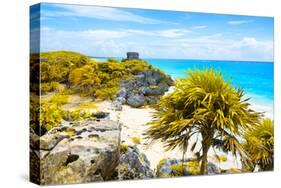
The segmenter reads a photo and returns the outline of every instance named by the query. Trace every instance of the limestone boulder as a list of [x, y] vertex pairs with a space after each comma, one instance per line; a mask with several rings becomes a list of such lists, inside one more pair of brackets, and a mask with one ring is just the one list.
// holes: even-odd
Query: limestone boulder
[[[40, 184], [46, 185], [49, 184], [59, 184], [82, 183], [96, 181], [111, 180], [118, 179], [118, 174], [116, 170], [119, 163], [120, 155], [119, 156], [120, 138], [120, 128], [118, 123], [114, 121], [106, 119], [89, 119], [77, 122], [63, 122], [57, 127], [52, 129], [46, 134], [40, 138], [40, 150], [31, 149], [38, 156], [37, 159], [40, 159]], [[34, 165], [39, 165], [35, 163]]]

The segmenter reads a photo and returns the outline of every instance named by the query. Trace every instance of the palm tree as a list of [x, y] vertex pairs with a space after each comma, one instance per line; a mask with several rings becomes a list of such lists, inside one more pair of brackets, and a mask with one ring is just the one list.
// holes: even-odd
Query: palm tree
[[[240, 154], [241, 158], [247, 160], [246, 155], [240, 142], [238, 137], [242, 136], [243, 131], [247, 128], [258, 124], [258, 120], [262, 114], [249, 109], [248, 99], [244, 99], [244, 92], [240, 89], [236, 89], [230, 84], [230, 80], [225, 82], [220, 72], [216, 72], [212, 69], [207, 69], [203, 71], [197, 70], [188, 72], [188, 77], [175, 81], [175, 91], [161, 98], [158, 104], [158, 109], [154, 116], [154, 120], [150, 123], [150, 127], [147, 129], [145, 134], [148, 139], [163, 141], [167, 150], [171, 150], [177, 147], [184, 148], [185, 153], [191, 141], [191, 137], [195, 135], [201, 136], [201, 146], [197, 153], [200, 164], [200, 170], [201, 174], [205, 174], [207, 169], [207, 155], [210, 147], [217, 147], [227, 152], [231, 152], [235, 155]], [[192, 145], [191, 150], [194, 150], [197, 142]]]
[[274, 154], [274, 124], [272, 120], [267, 118], [261, 120], [261, 123], [257, 126], [247, 130], [244, 135], [245, 141], [243, 144], [243, 146], [248, 153], [252, 163], [251, 168], [252, 171], [257, 166], [259, 166], [261, 170], [265, 171], [268, 170], [273, 170]]

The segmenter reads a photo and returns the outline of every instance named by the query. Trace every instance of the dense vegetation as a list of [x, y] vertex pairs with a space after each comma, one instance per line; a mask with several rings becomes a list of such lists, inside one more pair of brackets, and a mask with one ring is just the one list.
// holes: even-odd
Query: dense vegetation
[[262, 119], [259, 125], [250, 129], [247, 130], [244, 135], [245, 141], [243, 145], [249, 155], [251, 162], [251, 167], [250, 165], [251, 170], [255, 170], [254, 169], [257, 165], [261, 170], [265, 171], [269, 170], [273, 170], [274, 156], [274, 128], [273, 121], [270, 119], [265, 118], [267, 119]]
[[118, 85], [121, 79], [126, 79], [133, 75], [136, 75], [140, 73], [149, 69], [155, 69], [145, 61], [141, 60], [131, 60], [120, 62], [117, 60], [111, 58], [106, 62], [97, 62], [79, 53], [62, 51], [56, 52], [48, 52], [40, 54], [41, 66], [41, 89], [42, 93], [57, 90], [60, 84], [64, 84], [70, 88], [73, 92], [101, 99], [112, 99], [118, 90]]
[[240, 89], [235, 89], [230, 83], [230, 81], [225, 81], [220, 73], [216, 72], [212, 69], [207, 69], [203, 71], [197, 70], [188, 72], [188, 77], [178, 80], [175, 85], [175, 91], [168, 95], [162, 97], [158, 105], [159, 110], [155, 114], [155, 119], [151, 124], [146, 134], [149, 139], [155, 140], [159, 140], [165, 143], [168, 150], [173, 149], [178, 146], [182, 148], [185, 153], [189, 145], [193, 152], [198, 142], [190, 143], [191, 136], [200, 136], [202, 139], [200, 148], [197, 152], [201, 167], [199, 172], [204, 175], [207, 170], [207, 155], [210, 148], [215, 147], [221, 149], [226, 152], [231, 152], [235, 157], [238, 153], [243, 161], [248, 161], [248, 156], [243, 147], [239, 137], [243, 136], [244, 131], [252, 127], [257, 127], [259, 124], [259, 120], [262, 114], [254, 111], [250, 109], [249, 99], [243, 100], [244, 92]]
[[[127, 60], [120, 62], [117, 60], [111, 58], [106, 62], [97, 62], [84, 55], [75, 52], [61, 51], [49, 52], [31, 55], [31, 72], [32, 76], [31, 81], [31, 92], [37, 92], [38, 96], [37, 85], [40, 79], [40, 87], [41, 95], [53, 95], [50, 100], [41, 100], [41, 109], [39, 106], [39, 99], [34, 95], [31, 96], [31, 123], [33, 128], [40, 132], [37, 124], [41, 125], [41, 134], [49, 130], [53, 127], [58, 125], [62, 120], [70, 116], [61, 107], [63, 103], [67, 103], [67, 96], [74, 94], [90, 97], [94, 100], [100, 99], [101, 100], [113, 100], [119, 89], [120, 82], [123, 80], [128, 80], [133, 76], [150, 69], [154, 69], [148, 62], [141, 60]], [[77, 117], [83, 112], [71, 112], [73, 117], [75, 113]], [[37, 118], [37, 115], [40, 109], [41, 116]]]

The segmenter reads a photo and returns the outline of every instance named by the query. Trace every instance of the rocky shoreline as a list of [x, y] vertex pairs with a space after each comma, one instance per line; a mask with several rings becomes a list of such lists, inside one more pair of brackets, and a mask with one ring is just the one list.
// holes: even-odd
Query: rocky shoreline
[[[93, 113], [92, 117], [88, 119], [80, 121], [64, 121], [44, 135], [39, 138], [31, 128], [31, 154], [31, 168], [40, 170], [40, 174], [34, 174], [34, 178], [40, 179], [40, 184], [45, 185], [50, 184], [73, 183], [82, 183], [96, 181], [121, 180], [144, 179], [158, 177], [190, 176], [196, 175], [199, 165], [191, 162], [195, 161], [193, 153], [186, 154], [186, 158], [183, 163], [181, 157], [183, 153], [179, 150], [168, 152], [164, 151], [162, 144], [158, 143], [150, 144], [143, 138], [142, 134], [146, 127], [146, 123], [152, 118], [153, 108], [133, 108], [127, 105], [123, 105], [120, 111], [113, 107], [113, 102], [105, 102], [98, 104], [100, 111]], [[227, 173], [230, 169], [240, 172], [237, 166], [232, 164], [228, 171], [221, 169], [218, 162], [214, 163], [214, 159], [210, 159], [208, 166], [208, 174], [214, 174]], [[139, 143], [135, 143], [131, 138], [140, 137]]]
[[116, 96], [116, 100], [112, 103], [116, 110], [121, 110], [124, 103], [132, 107], [137, 108], [147, 105], [152, 105], [156, 104], [159, 100], [161, 96], [162, 96], [168, 91], [169, 87], [173, 85], [173, 81], [170, 76], [165, 75], [159, 70], [150, 69], [140, 73], [134, 76], [128, 80], [121, 80], [120, 89]]

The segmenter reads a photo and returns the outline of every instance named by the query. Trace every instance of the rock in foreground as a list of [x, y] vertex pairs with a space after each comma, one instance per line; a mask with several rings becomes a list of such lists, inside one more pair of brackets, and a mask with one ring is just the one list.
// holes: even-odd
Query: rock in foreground
[[120, 172], [119, 176], [120, 180], [125, 180], [140, 179], [153, 178], [153, 172], [150, 168], [150, 164], [148, 160], [145, 155], [146, 154], [140, 153], [140, 152], [136, 146], [127, 146], [125, 151], [122, 151], [120, 158], [119, 172]]
[[52, 129], [46, 134], [40, 138], [40, 142], [38, 145], [38, 139], [34, 136], [31, 142], [31, 159], [32, 157], [31, 166], [33, 168], [38, 168], [38, 162], [40, 159], [40, 177], [35, 177], [40, 179], [40, 184], [61, 184], [82, 183], [95, 181], [112, 180], [118, 179], [118, 174], [115, 168], [118, 166], [120, 157], [119, 152], [120, 128], [118, 123], [110, 120], [103, 119], [96, 121], [97, 120], [88, 120], [90, 119], [77, 122], [62, 122], [59, 126]]
[[[199, 175], [200, 173], [200, 165], [198, 161], [193, 159], [188, 159], [183, 162], [181, 159], [162, 159], [157, 166], [156, 172], [156, 176], [159, 177], [171, 177], [184, 176]], [[214, 164], [210, 162], [208, 164], [208, 170], [207, 174], [210, 175], [217, 174], [221, 173], [221, 170]]]

